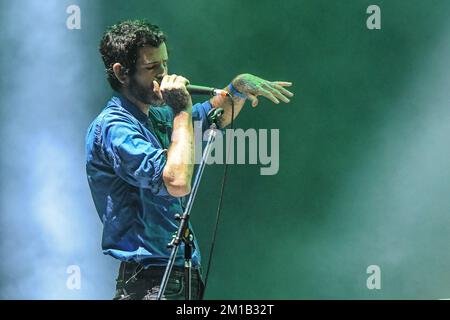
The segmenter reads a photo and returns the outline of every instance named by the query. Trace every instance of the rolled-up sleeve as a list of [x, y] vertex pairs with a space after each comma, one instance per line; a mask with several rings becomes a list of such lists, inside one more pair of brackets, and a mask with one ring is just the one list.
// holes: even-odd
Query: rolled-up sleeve
[[114, 171], [118, 176], [130, 184], [140, 188], [149, 188], [154, 193], [167, 192], [162, 179], [163, 174], [163, 170], [167, 160], [166, 150], [159, 147], [156, 143], [149, 141], [136, 125], [124, 119], [114, 119], [106, 123], [104, 130], [104, 149], [108, 159], [110, 161]]
[[208, 99], [207, 101], [193, 105], [192, 110], [192, 117], [193, 121], [201, 121], [202, 125], [202, 130], [203, 132], [210, 128], [211, 123], [208, 119], [208, 113], [212, 108], [211, 104]]

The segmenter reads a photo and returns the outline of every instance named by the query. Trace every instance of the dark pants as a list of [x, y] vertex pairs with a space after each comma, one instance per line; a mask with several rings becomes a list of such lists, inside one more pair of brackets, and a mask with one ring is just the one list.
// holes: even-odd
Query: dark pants
[[[149, 267], [145, 270], [142, 265], [132, 262], [122, 262], [119, 269], [114, 300], [156, 300], [165, 269], [165, 267]], [[174, 266], [168, 281], [165, 292], [162, 299], [167, 300], [185, 300], [185, 294], [184, 268]], [[204, 287], [200, 270], [196, 269], [192, 269], [191, 292], [192, 300], [200, 300]]]

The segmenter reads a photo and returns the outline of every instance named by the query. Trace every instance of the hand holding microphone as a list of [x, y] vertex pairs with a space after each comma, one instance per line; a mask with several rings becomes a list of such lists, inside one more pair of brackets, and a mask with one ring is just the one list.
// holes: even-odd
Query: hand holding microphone
[[181, 76], [173, 75], [165, 75], [162, 80], [160, 85], [157, 81], [153, 81], [153, 90], [155, 94], [172, 108], [175, 114], [177, 114], [182, 111], [186, 111], [190, 112], [192, 105], [192, 100], [190, 95], [185, 86], [190, 82], [187, 79]]
[[206, 95], [217, 96], [215, 95], [226, 96], [230, 94], [227, 91], [210, 87], [191, 85], [189, 84], [189, 80], [181, 76], [173, 75], [167, 75], [163, 77], [160, 85], [157, 81], [153, 81], [154, 86], [153, 90], [158, 97], [167, 103], [173, 109], [176, 114], [183, 110], [188, 106], [192, 106], [192, 101], [190, 95], [196, 94], [199, 95]]

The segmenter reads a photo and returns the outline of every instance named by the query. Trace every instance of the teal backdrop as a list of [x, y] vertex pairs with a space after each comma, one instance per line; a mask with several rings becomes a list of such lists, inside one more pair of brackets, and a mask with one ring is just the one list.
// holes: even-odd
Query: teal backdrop
[[[0, 299], [110, 299], [113, 295], [118, 263], [101, 253], [101, 224], [91, 199], [84, 171], [84, 138], [87, 127], [111, 95], [98, 50], [98, 43], [106, 27], [124, 19], [147, 18], [167, 32], [170, 55], [169, 72], [186, 76], [192, 83], [223, 87], [237, 74], [247, 72], [271, 80], [292, 81], [295, 95], [290, 104], [275, 105], [263, 97], [255, 110], [247, 103], [234, 125], [243, 129], [279, 129], [279, 172], [275, 175], [261, 176], [260, 165], [230, 165], [216, 247], [205, 299], [450, 299], [450, 164], [449, 160], [450, 112], [450, 42], [449, 1], [362, 0], [212, 1], [201, 0], [131, 1], [0, 1], [0, 40], [1, 44], [0, 173]], [[208, 255], [223, 170], [223, 165], [208, 165], [191, 216], [205, 262]], [[369, 30], [366, 25], [368, 5], [378, 5], [381, 10], [381, 30]], [[66, 8], [76, 4], [81, 10], [81, 29], [68, 29]], [[380, 267], [380, 289], [368, 289], [368, 266]]]

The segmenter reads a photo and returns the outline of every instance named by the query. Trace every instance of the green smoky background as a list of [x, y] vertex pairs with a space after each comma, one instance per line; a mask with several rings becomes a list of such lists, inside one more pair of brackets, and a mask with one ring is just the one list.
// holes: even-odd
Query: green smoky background
[[[101, 253], [101, 225], [91, 199], [84, 170], [84, 138], [87, 127], [111, 95], [98, 49], [99, 41], [106, 27], [124, 19], [145, 18], [158, 25], [168, 34], [169, 72], [186, 76], [194, 84], [224, 87], [239, 73], [251, 73], [266, 79], [292, 81], [294, 96], [290, 104], [274, 104], [262, 97], [258, 108], [252, 108], [248, 102], [235, 122], [236, 127], [244, 129], [279, 129], [279, 172], [274, 175], [260, 175], [261, 164], [229, 165], [224, 201], [205, 299], [450, 299], [450, 160], [450, 67], [450, 2], [409, 0], [369, 1], [362, 0], [210, 1], [203, 0], [65, 1], [2, 1], [0, 5], [1, 77], [0, 144], [1, 177], [0, 220], [0, 299], [112, 299], [119, 263]], [[206, 268], [224, 165], [215, 164], [206, 167], [191, 217]], [[67, 6], [75, 4], [81, 9], [81, 29], [70, 30], [66, 28]], [[66, 285], [68, 265], [81, 266], [81, 289], [69, 290]], [[369, 5], [378, 5], [381, 11], [381, 30], [369, 30], [366, 24]], [[380, 289], [368, 289], [368, 266], [380, 267]]]

